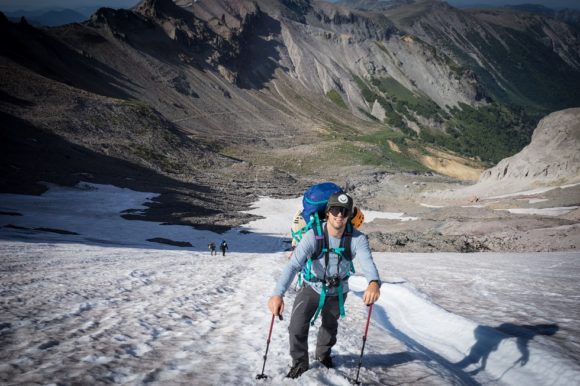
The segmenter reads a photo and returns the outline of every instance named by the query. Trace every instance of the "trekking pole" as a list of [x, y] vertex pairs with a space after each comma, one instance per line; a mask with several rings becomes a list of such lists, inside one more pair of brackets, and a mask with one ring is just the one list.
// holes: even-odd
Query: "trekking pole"
[[[275, 317], [273, 313], [270, 325], [269, 334], [268, 336], [266, 350], [264, 356], [263, 355], [264, 361], [262, 371], [262, 373], [256, 375], [256, 379], [265, 379], [268, 377], [264, 373], [267, 357], [269, 346], [271, 339], [272, 331], [274, 323]], [[280, 320], [284, 320], [280, 314], [279, 316]]]
[[358, 385], [361, 383], [358, 380], [359, 375], [361, 366], [362, 364], [362, 360], [366, 342], [368, 331], [371, 316], [373, 305], [374, 304], [370, 304], [367, 319], [365, 330], [363, 337], [363, 342], [361, 352], [359, 359], [357, 371], [355, 380], [351, 383]]

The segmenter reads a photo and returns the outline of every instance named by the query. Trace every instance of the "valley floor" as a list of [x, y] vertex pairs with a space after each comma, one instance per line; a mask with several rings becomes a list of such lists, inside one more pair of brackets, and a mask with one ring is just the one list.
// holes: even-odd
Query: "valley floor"
[[[43, 196], [0, 196], [0, 273], [0, 383], [8, 385], [31, 384], [64, 384], [251, 385], [255, 384], [348, 385], [347, 377], [355, 377], [367, 312], [360, 298], [367, 282], [360, 276], [351, 277], [351, 293], [346, 302], [347, 317], [340, 322], [339, 339], [334, 351], [337, 369], [327, 370], [316, 363], [298, 380], [284, 379], [289, 363], [287, 329], [295, 290], [287, 293], [285, 319], [275, 322], [265, 372], [270, 378], [259, 382], [254, 377], [261, 372], [270, 319], [266, 303], [275, 282], [287, 260], [287, 228], [300, 201], [261, 199], [252, 212], [265, 218], [222, 234], [124, 219], [119, 214], [127, 209], [140, 210], [150, 196], [112, 187], [86, 185], [71, 189], [54, 188]], [[571, 252], [548, 253], [489, 253], [461, 254], [375, 253], [375, 259], [383, 280], [381, 297], [374, 307], [360, 377], [363, 384], [464, 385], [570, 385], [580, 378], [580, 285], [577, 279], [580, 268], [580, 253]], [[204, 249], [208, 242], [226, 239], [231, 248], [225, 256], [212, 256]], [[191, 247], [168, 246], [168, 240], [191, 243]], [[315, 342], [315, 327], [310, 338], [311, 350]]]

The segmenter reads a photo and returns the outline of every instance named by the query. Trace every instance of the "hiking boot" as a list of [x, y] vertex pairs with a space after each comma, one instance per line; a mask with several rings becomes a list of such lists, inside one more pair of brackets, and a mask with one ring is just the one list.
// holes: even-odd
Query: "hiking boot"
[[301, 376], [304, 372], [308, 370], [308, 367], [303, 365], [303, 364], [298, 363], [298, 364], [293, 365], [286, 377], [288, 378], [295, 379]]
[[334, 368], [334, 364], [333, 363], [332, 358], [330, 355], [323, 358], [319, 359], [319, 362], [328, 369], [333, 368]]

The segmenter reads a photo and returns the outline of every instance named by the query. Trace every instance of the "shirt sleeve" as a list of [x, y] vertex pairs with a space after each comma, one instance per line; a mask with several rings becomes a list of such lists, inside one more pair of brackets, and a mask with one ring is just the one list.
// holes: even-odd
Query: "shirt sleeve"
[[352, 244], [351, 248], [352, 248], [353, 255], [359, 262], [362, 269], [364, 275], [368, 282], [373, 280], [377, 280], [380, 287], [381, 282], [377, 268], [372, 257], [372, 253], [369, 245], [367, 236], [360, 232], [356, 231], [353, 235]]
[[283, 296], [292, 283], [297, 273], [301, 271], [307, 260], [316, 250], [316, 242], [313, 230], [309, 230], [302, 238], [296, 247], [288, 263], [283, 270], [279, 279], [273, 291], [273, 295]]

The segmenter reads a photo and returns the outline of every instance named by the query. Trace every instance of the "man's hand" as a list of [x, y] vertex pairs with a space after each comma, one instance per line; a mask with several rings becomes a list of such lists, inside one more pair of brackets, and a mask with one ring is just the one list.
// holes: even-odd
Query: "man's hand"
[[284, 308], [284, 302], [282, 297], [278, 295], [275, 295], [270, 298], [268, 302], [268, 306], [273, 315], [279, 316], [283, 314]]
[[374, 281], [370, 283], [369, 284], [363, 296], [363, 302], [367, 305], [373, 304], [374, 303], [379, 299], [380, 295], [380, 288], [378, 283]]

